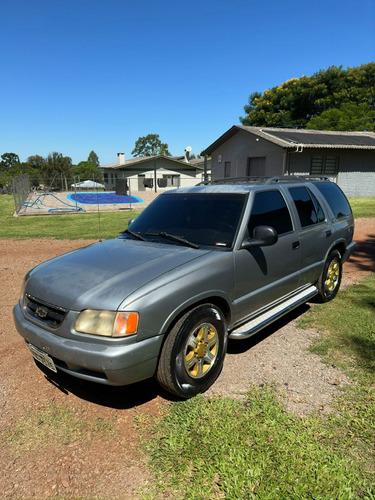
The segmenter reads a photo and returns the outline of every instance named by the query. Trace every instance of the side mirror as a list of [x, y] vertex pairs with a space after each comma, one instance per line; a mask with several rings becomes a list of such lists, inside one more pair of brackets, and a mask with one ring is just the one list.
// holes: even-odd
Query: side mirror
[[255, 226], [253, 233], [253, 237], [248, 239], [244, 240], [241, 246], [242, 249], [247, 249], [253, 247], [273, 246], [278, 240], [278, 236], [276, 231], [273, 227], [269, 226]]

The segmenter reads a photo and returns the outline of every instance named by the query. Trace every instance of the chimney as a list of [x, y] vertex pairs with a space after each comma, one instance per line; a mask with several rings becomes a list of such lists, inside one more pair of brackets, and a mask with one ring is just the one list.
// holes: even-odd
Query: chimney
[[193, 149], [189, 146], [188, 145], [185, 149], [185, 159], [184, 157], [185, 162], [189, 162], [190, 160], [189, 155], [190, 157], [190, 153], [192, 150]]
[[125, 153], [117, 153], [118, 159], [118, 164], [121, 165], [125, 165]]

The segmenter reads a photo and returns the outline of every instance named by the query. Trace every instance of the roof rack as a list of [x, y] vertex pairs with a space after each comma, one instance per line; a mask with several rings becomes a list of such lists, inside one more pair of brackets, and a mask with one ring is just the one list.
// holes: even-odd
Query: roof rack
[[247, 177], [227, 178], [215, 180], [211, 180], [210, 182], [203, 182], [198, 185], [210, 184], [214, 185], [221, 184], [262, 184], [285, 183], [290, 183], [306, 181], [329, 181], [329, 178], [325, 176], [308, 176], [283, 176], [265, 177], [259, 176]]

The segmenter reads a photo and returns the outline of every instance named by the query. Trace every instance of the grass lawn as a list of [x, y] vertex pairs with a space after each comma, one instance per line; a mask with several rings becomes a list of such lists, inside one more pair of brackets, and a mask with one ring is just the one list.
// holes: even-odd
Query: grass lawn
[[375, 198], [371, 197], [366, 198], [350, 198], [349, 201], [351, 205], [354, 217], [356, 218], [363, 217], [375, 217]]
[[302, 419], [287, 413], [276, 399], [273, 387], [252, 387], [244, 403], [226, 398], [209, 399], [199, 396], [188, 401], [171, 402], [164, 416], [155, 420], [143, 414], [139, 415], [139, 430], [145, 429], [143, 442], [150, 459], [150, 465], [157, 479], [155, 490], [147, 498], [170, 495], [174, 498], [195, 499], [227, 498], [232, 499], [343, 499], [375, 498], [375, 318], [374, 314], [375, 276], [371, 276], [355, 287], [341, 292], [333, 302], [315, 306], [304, 316], [300, 326], [318, 328], [322, 335], [313, 349], [323, 355], [325, 362], [339, 366], [353, 379], [353, 384], [345, 388], [335, 403], [335, 412], [325, 417], [315, 414]]
[[23, 216], [17, 218], [13, 217], [14, 209], [13, 195], [2, 195], [0, 198], [0, 237], [5, 238], [18, 238], [22, 239], [31, 238], [79, 239], [107, 239], [116, 236], [127, 227], [129, 219], [136, 217], [141, 212], [134, 210], [130, 211], [112, 212], [101, 212], [99, 217], [97, 213], [78, 213], [63, 215]]

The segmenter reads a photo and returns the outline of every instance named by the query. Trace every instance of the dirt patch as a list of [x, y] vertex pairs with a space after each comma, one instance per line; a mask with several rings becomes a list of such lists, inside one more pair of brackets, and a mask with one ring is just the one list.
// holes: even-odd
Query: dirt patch
[[[67, 376], [52, 376], [37, 368], [13, 324], [12, 308], [18, 299], [22, 278], [28, 270], [44, 260], [91, 243], [87, 241], [33, 240], [17, 241], [0, 239], [0, 368], [1, 372], [0, 393], [0, 421], [1, 431], [0, 454], [0, 497], [6, 499], [37, 498], [42, 499], [51, 497], [68, 498], [134, 499], [139, 497], [139, 488], [146, 487], [150, 479], [144, 459], [139, 453], [139, 436], [133, 425], [140, 411], [153, 415], [159, 414], [161, 406], [167, 404], [167, 400], [152, 380], [122, 388], [110, 388], [77, 380]], [[283, 399], [288, 410], [303, 415], [314, 409], [326, 411], [337, 388], [346, 383], [346, 378], [336, 370], [321, 363], [319, 357], [305, 351], [310, 342], [308, 333], [294, 328], [293, 316], [289, 316], [249, 341], [231, 342], [222, 375], [206, 395], [235, 396], [247, 390], [250, 383], [261, 384], [272, 382], [284, 393]], [[110, 424], [110, 432], [88, 433], [67, 444], [49, 439], [35, 446], [28, 442], [28, 436], [19, 432], [14, 440], [15, 431], [21, 429], [20, 424], [28, 422], [35, 413], [42, 415], [52, 402], [59, 407], [68, 409], [78, 418], [89, 421], [100, 419]], [[358, 219], [356, 223], [355, 238], [359, 243], [354, 257], [345, 264], [343, 286], [350, 286], [375, 270], [375, 219]], [[43, 427], [45, 423], [41, 417], [35, 425]]]

